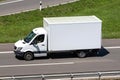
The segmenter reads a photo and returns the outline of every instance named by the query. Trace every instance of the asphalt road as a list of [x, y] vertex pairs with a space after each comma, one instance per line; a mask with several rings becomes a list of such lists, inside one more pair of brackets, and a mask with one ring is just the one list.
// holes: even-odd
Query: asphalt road
[[[49, 58], [36, 58], [36, 59], [32, 61], [28, 61], [16, 59], [13, 52], [9, 52], [12, 51], [13, 50], [13, 46], [15, 46], [11, 43], [7, 44], [0, 44], [0, 76], [5, 76], [20, 75], [37, 74], [41, 74], [56, 73], [60, 73], [75, 72], [79, 72], [96, 71], [101, 71], [116, 70], [120, 70], [120, 39], [112, 39], [110, 40], [103, 40], [103, 44], [104, 48], [100, 51], [100, 55], [96, 56], [97, 55], [90, 55], [86, 58], [79, 58], [75, 55], [71, 54], [54, 54]], [[7, 50], [8, 52], [6, 52]]]
[[[120, 39], [114, 39], [112, 40], [103, 40], [103, 45], [104, 47], [105, 48], [100, 51], [100, 55], [96, 56], [97, 55], [91, 55], [86, 58], [79, 58], [75, 55], [71, 54], [55, 54], [50, 56], [52, 57], [48, 58], [36, 58], [35, 60], [31, 61], [27, 61], [16, 59], [13, 52], [12, 53], [14, 45], [11, 43], [4, 44], [0, 44], [0, 76], [5, 76], [20, 75], [37, 74], [55, 73], [78, 72], [96, 71], [100, 71], [115, 70], [120, 70], [120, 63], [119, 65], [120, 59]], [[39, 2], [40, 0], [7, 0], [8, 1], [4, 3], [0, 3], [0, 16], [5, 15], [22, 12], [29, 10], [38, 9], [39, 7]], [[73, 0], [41, 0], [42, 2], [43, 3], [43, 7], [56, 5], [61, 3], [65, 3], [71, 1], [75, 1]]]
[[[0, 5], [0, 16], [12, 14], [17, 13], [28, 11], [36, 9], [39, 9], [40, 4], [40, 0], [6, 0], [5, 2], [1, 2]], [[53, 6], [61, 4], [63, 4], [74, 1], [78, 1], [76, 0], [41, 0], [42, 2], [42, 7], [44, 8], [49, 6]]]

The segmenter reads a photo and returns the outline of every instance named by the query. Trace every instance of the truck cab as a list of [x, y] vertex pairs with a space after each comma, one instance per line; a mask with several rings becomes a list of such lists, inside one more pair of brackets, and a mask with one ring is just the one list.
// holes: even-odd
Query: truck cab
[[30, 60], [34, 58], [35, 57], [47, 56], [47, 52], [46, 54], [47, 50], [47, 33], [44, 28], [36, 28], [31, 31], [33, 32], [30, 32], [28, 36], [27, 36], [22, 40], [20, 40], [15, 43], [14, 50], [16, 57], [20, 56], [21, 57], [22, 57], [26, 60]]

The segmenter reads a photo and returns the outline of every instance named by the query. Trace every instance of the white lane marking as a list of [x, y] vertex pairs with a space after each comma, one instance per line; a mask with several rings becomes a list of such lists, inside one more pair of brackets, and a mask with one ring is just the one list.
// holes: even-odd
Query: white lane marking
[[0, 54], [3, 54], [14, 53], [13, 51], [4, 51], [0, 52]]
[[0, 4], [1, 5], [9, 4], [12, 3], [24, 1], [25, 0], [15, 0], [13, 1], [1, 3]]
[[[111, 47], [103, 47], [106, 49], [119, 49], [120, 47], [120, 46], [115, 46]], [[5, 54], [14, 53], [14, 51], [1, 51], [0, 54]]]
[[97, 60], [95, 59], [91, 60], [87, 59], [87, 60], [76, 61], [73, 63], [94, 63], [98, 62], [96, 63], [107, 62], [114, 62], [114, 60], [106, 59], [101, 59]]
[[106, 49], [119, 49], [120, 47], [120, 46], [115, 46], [111, 47], [103, 47]]
[[61, 63], [50, 63], [38, 64], [27, 64], [15, 65], [1, 65], [0, 68], [4, 68], [15, 67], [27, 67], [30, 66], [28, 67], [37, 66], [48, 66], [52, 65], [50, 66], [57, 65], [63, 65], [74, 64], [74, 62], [65, 62]]

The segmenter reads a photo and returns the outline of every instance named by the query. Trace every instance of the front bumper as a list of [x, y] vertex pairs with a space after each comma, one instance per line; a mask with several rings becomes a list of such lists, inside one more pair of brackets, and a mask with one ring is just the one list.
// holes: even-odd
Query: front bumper
[[24, 52], [16, 51], [14, 51], [15, 56], [19, 57], [23, 57], [24, 56]]

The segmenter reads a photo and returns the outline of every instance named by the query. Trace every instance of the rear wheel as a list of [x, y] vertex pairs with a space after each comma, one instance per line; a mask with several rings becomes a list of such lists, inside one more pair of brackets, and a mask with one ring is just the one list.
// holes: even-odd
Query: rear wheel
[[34, 57], [32, 52], [26, 52], [24, 55], [24, 59], [27, 61], [33, 60]]
[[85, 58], [87, 55], [87, 51], [78, 51], [77, 54], [79, 58]]

